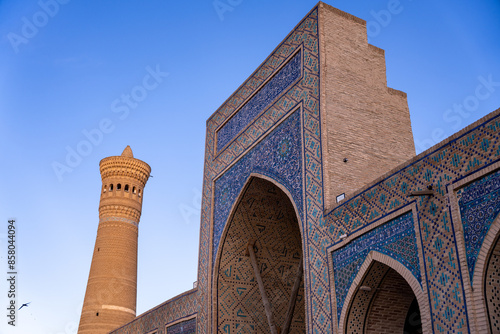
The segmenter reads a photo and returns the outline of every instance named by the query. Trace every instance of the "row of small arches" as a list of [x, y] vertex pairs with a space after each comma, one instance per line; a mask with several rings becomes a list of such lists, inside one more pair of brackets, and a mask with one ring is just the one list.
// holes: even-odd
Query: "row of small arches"
[[[108, 189], [108, 185], [104, 185], [103, 190], [103, 192], [112, 191], [114, 190], [114, 185], [112, 184], [110, 184]], [[134, 194], [138, 194], [139, 197], [141, 197], [141, 189], [138, 189], [138, 191], [134, 185], [132, 188], [132, 193]], [[119, 182], [116, 186], [116, 191], [120, 191], [122, 188], [122, 186]], [[127, 183], [124, 187], [124, 191], [128, 193], [130, 188], [128, 184]]]

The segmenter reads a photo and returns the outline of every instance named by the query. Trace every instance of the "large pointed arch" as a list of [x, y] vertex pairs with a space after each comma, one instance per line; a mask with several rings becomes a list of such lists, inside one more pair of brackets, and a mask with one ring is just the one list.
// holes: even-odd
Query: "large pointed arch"
[[372, 268], [374, 264], [379, 263], [384, 265], [395, 271], [398, 274], [404, 279], [411, 289], [417, 301], [420, 311], [423, 333], [431, 333], [432, 331], [430, 320], [430, 316], [429, 307], [423, 290], [415, 276], [402, 264], [398, 261], [386, 255], [376, 251], [370, 251], [353, 281], [346, 296], [346, 302], [344, 303], [339, 321], [338, 333], [346, 333], [346, 325], [350, 310], [354, 301], [356, 294], [365, 278]]
[[[261, 295], [250, 259], [245, 253], [249, 240], [255, 240], [255, 252], [263, 282], [269, 298], [273, 317], [278, 327], [282, 327], [290, 301], [290, 297], [294, 282], [298, 276], [299, 263], [303, 253], [302, 223], [297, 208], [288, 190], [276, 181], [263, 175], [252, 174], [247, 180], [236, 200], [232, 205], [231, 212], [225, 225], [214, 261], [212, 291], [212, 325], [213, 333], [222, 333], [247, 330], [265, 333], [269, 330]], [[302, 277], [295, 305], [290, 333], [301, 333], [305, 331], [306, 323], [304, 284], [304, 277]]]

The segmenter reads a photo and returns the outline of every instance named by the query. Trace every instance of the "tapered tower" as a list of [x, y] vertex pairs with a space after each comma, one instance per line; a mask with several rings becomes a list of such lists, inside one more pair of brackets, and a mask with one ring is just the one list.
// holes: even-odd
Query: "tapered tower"
[[95, 334], [106, 333], [134, 319], [136, 315], [137, 275], [137, 257], [138, 227], [141, 214], [144, 188], [149, 177], [151, 169], [149, 165], [142, 161], [134, 158], [131, 148], [127, 146], [121, 156], [114, 156], [105, 158], [100, 161], [100, 169], [102, 184], [99, 208], [99, 222], [96, 240], [78, 332], [80, 334], [88, 333]]

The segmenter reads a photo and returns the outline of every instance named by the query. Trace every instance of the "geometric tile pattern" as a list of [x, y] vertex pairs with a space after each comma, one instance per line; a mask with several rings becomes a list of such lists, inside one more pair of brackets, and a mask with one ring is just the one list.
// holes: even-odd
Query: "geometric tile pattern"
[[[128, 334], [147, 333], [154, 330], [157, 330], [156, 334], [165, 334], [165, 327], [167, 324], [182, 318], [196, 314], [197, 306], [197, 290], [191, 290], [171, 299], [146, 312], [127, 324], [109, 333], [112, 334]], [[196, 318], [194, 318], [194, 322], [196, 325]], [[194, 333], [196, 332], [186, 332], [188, 333]], [[178, 332], [181, 333], [187, 333], [185, 332]]]
[[[166, 302], [112, 333], [143, 333], [157, 329], [159, 334], [164, 334], [166, 324], [196, 314], [196, 321], [185, 321], [196, 325], [198, 334], [206, 334], [213, 323], [219, 323], [218, 333], [267, 332], [266, 320], [260, 309], [250, 303], [259, 297], [251, 271], [235, 242], [254, 234], [258, 241], [255, 248], [265, 284], [279, 284], [265, 289], [278, 292], [270, 301], [280, 311], [274, 316], [279, 326], [282, 318], [281, 300], [287, 296], [289, 286], [284, 273], [296, 264], [295, 251], [287, 252], [283, 259], [279, 258], [280, 247], [272, 248], [265, 256], [266, 245], [279, 244], [276, 237], [260, 236], [263, 221], [269, 224], [280, 219], [262, 219], [267, 216], [280, 217], [278, 206], [259, 205], [260, 213], [249, 209], [255, 199], [250, 186], [236, 210], [243, 210], [233, 218], [244, 221], [236, 231], [230, 224], [224, 241], [220, 241], [232, 208], [251, 173], [263, 174], [284, 186], [291, 195], [288, 201], [297, 207], [298, 215], [292, 224], [298, 224], [301, 230], [305, 285], [299, 293], [298, 319], [292, 327], [296, 332], [301, 320], [307, 333], [333, 333], [332, 317], [342, 308], [346, 293], [368, 251], [373, 249], [386, 254], [406, 266], [426, 290], [433, 333], [470, 333], [462, 272], [449, 203], [448, 186], [500, 160], [500, 112], [473, 128], [456, 136], [372, 184], [326, 213], [323, 198], [323, 174], [320, 119], [318, 7], [310, 12], [261, 65], [207, 121], [200, 233], [198, 288]], [[497, 215], [498, 177], [497, 172], [459, 190], [461, 217], [463, 223], [469, 274], [473, 273], [477, 251], [492, 220]], [[351, 235], [410, 205], [416, 208], [416, 223], [409, 213], [363, 234], [333, 253], [334, 281], [331, 281], [327, 249], [338, 242], [343, 234]], [[373, 264], [364, 282], [370, 286], [383, 281], [386, 265]], [[410, 192], [427, 189], [427, 185], [433, 185], [434, 196], [409, 197]], [[355, 299], [352, 305], [361, 310], [370, 300]], [[496, 303], [498, 291], [493, 289], [485, 296]], [[488, 269], [496, 280], [496, 257]], [[219, 301], [217, 314], [211, 314], [213, 300]], [[337, 298], [331, 301], [330, 290], [333, 284]], [[213, 277], [213, 264], [219, 261], [217, 271]], [[422, 253], [421, 263], [415, 257]], [[285, 242], [293, 247], [295, 242]]]
[[213, 231], [213, 261], [217, 252], [221, 235], [230, 213], [232, 206], [243, 187], [251, 172], [262, 174], [272, 178], [289, 190], [301, 216], [303, 211], [302, 190], [302, 184], [301, 180], [302, 170], [301, 122], [299, 109], [291, 115], [269, 134], [267, 138], [256, 146], [220, 177], [215, 181], [214, 201], [215, 199]]
[[420, 266], [412, 212], [409, 212], [382, 225], [364, 234], [350, 242], [347, 246], [332, 252], [333, 266], [337, 304], [337, 314], [339, 319], [346, 296], [351, 285], [366, 257], [370, 251], [377, 251], [396, 259], [408, 268], [419, 282], [421, 282]]
[[[244, 332], [250, 330], [265, 332], [265, 328], [251, 328], [251, 324], [267, 323], [260, 311], [248, 316], [252, 321], [235, 321], [236, 317], [256, 308], [244, 303], [258, 298], [249, 270], [236, 274], [235, 261], [239, 261], [230, 239], [220, 240], [232, 207], [251, 173], [263, 174], [283, 185], [291, 195], [290, 200], [299, 212], [297, 219], [301, 232], [304, 267], [304, 292], [299, 293], [305, 305], [305, 330], [310, 333], [333, 333], [332, 317], [345, 302], [345, 293], [369, 248], [384, 253], [405, 265], [422, 284], [429, 302], [430, 322], [434, 333], [470, 333], [462, 272], [449, 203], [448, 186], [500, 160], [500, 112], [475, 127], [463, 132], [372, 184], [326, 213], [323, 200], [323, 177], [319, 100], [318, 8], [314, 8], [264, 62], [207, 121], [206, 146], [201, 213], [198, 288], [160, 306], [112, 333], [142, 333], [156, 329], [162, 334], [167, 323], [196, 314], [197, 333], [206, 334], [212, 324], [220, 321], [219, 332]], [[497, 174], [493, 174], [460, 190], [460, 207], [466, 241], [468, 269], [474, 270], [475, 252], [481, 244], [488, 224], [496, 216], [497, 200]], [[380, 235], [365, 233], [335, 252], [333, 262], [346, 264], [343, 268], [333, 267], [335, 282], [331, 281], [327, 249], [338, 242], [343, 234], [351, 235], [410, 205], [416, 207], [416, 222], [404, 216], [373, 229]], [[274, 84], [273, 78], [277, 78], [281, 68], [293, 68], [300, 58], [300, 75], [297, 79]], [[258, 242], [256, 248], [259, 262], [268, 267], [260, 268], [266, 283], [266, 269], [278, 277], [282, 272], [262, 255], [265, 248]], [[245, 109], [236, 125], [232, 126], [224, 140], [215, 133], [238, 112]], [[270, 86], [274, 95], [272, 100], [245, 107], [246, 103]], [[433, 185], [434, 196], [409, 197], [410, 192], [427, 189], [427, 185]], [[212, 277], [216, 254], [223, 254], [220, 270]], [[246, 290], [239, 289], [236, 276], [248, 278]], [[220, 313], [211, 314], [215, 297], [220, 297]], [[214, 280], [225, 275], [229, 280], [215, 284], [217, 291], [212, 291]], [[338, 300], [331, 300], [330, 293], [331, 284], [335, 289]], [[258, 236], [259, 230], [250, 230], [250, 223], [244, 233]], [[270, 299], [275, 304], [287, 295], [282, 291], [280, 297]], [[250, 298], [238, 299], [238, 293], [249, 293]], [[422, 254], [421, 263], [415, 260], [416, 254]], [[240, 216], [254, 223], [252, 216]], [[280, 282], [275, 278], [267, 282]], [[226, 316], [233, 311], [233, 318]], [[476, 223], [482, 218], [482, 226]], [[419, 273], [422, 266], [426, 272]], [[265, 87], [267, 82], [274, 85]]]
[[[254, 250], [267, 296], [270, 302], [274, 321], [277, 326], [283, 327], [285, 317], [301, 254], [301, 237], [296, 213], [286, 194], [269, 181], [253, 178], [238, 204], [224, 239], [215, 279], [217, 283], [217, 313], [218, 333], [269, 333], [270, 331], [261, 296], [250, 259], [245, 253], [249, 239], [255, 240]], [[290, 333], [305, 333], [305, 313], [303, 283], [299, 291], [290, 330]]]
[[244, 128], [274, 100], [278, 96], [292, 84], [296, 80], [301, 76], [301, 53], [299, 52], [270, 79], [247, 103], [230, 118], [228, 122], [221, 127], [217, 132], [217, 151], [220, 151], [225, 146]]
[[465, 243], [468, 268], [470, 276], [471, 285], [476, 261], [484, 239], [491, 225], [500, 211], [500, 170], [492, 174], [487, 175], [481, 179], [461, 189], [456, 193], [459, 198], [459, 203]]
[[[211, 241], [215, 230], [211, 220], [217, 217], [214, 213], [214, 186], [217, 179], [257, 143], [266, 141], [274, 127], [286, 117], [300, 105], [300, 121], [302, 126], [300, 131], [288, 134], [290, 142], [295, 142], [296, 137], [300, 137], [301, 147], [302, 171], [299, 173], [302, 189], [299, 201], [294, 194], [292, 199], [302, 213], [300, 218], [303, 230], [307, 233], [307, 222], [311, 217], [316, 221], [322, 214], [323, 205], [319, 107], [319, 78], [318, 9], [314, 8], [263, 63], [207, 121], [206, 147], [200, 234], [200, 247], [198, 281], [199, 305], [197, 317], [198, 333], [202, 334], [208, 331], [212, 292], [211, 288], [214, 247], [218, 247], [218, 241]], [[281, 93], [238, 133], [221, 151], [217, 152], [216, 131], [257, 92], [278, 72], [282, 65], [289, 61], [297, 53], [301, 54], [301, 77], [283, 89]], [[313, 293], [309, 302], [319, 306], [309, 310], [308, 318], [315, 318], [321, 331], [331, 331], [331, 314], [326, 281], [318, 281], [316, 289], [322, 286], [319, 298]], [[256, 165], [242, 164], [239, 169], [249, 174], [255, 171]], [[312, 266], [307, 255], [311, 249], [305, 249], [304, 267]], [[328, 273], [326, 262], [316, 270]], [[326, 245], [313, 245], [314, 254]], [[284, 140], [280, 149], [286, 150], [286, 140]], [[308, 321], [309, 331], [313, 329], [313, 323]], [[288, 191], [293, 194], [294, 190], [287, 187]], [[311, 271], [306, 270], [303, 275], [307, 275]]]
[[[384, 179], [373, 184], [368, 188], [336, 208], [327, 214], [327, 228], [323, 229], [331, 236], [333, 243], [339, 241], [339, 235], [353, 233], [396, 210], [413, 202], [417, 207], [420, 238], [417, 244], [422, 251], [425, 269], [425, 277], [430, 306], [431, 322], [434, 332], [439, 333], [445, 332], [468, 333], [469, 329], [462, 274], [458, 257], [458, 252], [447, 195], [447, 186], [499, 160], [500, 156], [500, 142], [499, 137], [500, 127], [499, 114], [489, 120], [462, 134], [453, 138], [443, 145], [416, 160], [409, 163]], [[434, 196], [408, 197], [411, 191], [426, 189], [427, 185], [433, 185]]]
[[167, 327], [167, 333], [165, 334], [195, 334], [196, 332], [196, 318], [193, 318]]
[[[243, 156], [268, 140], [273, 128], [286, 117], [300, 104], [302, 130], [290, 136], [301, 136], [302, 171], [300, 175], [302, 187], [302, 210], [294, 194], [292, 200], [302, 212], [299, 217], [302, 230], [304, 261], [304, 280], [309, 283], [305, 286], [307, 331], [313, 333], [332, 333], [332, 306], [337, 307], [330, 299], [330, 283], [327, 248], [339, 241], [340, 235], [353, 233], [365, 227], [403, 207], [413, 203], [417, 209], [417, 246], [422, 254], [425, 271], [422, 275], [429, 301], [432, 328], [436, 332], [468, 333], [469, 328], [462, 275], [447, 194], [447, 186], [499, 160], [500, 151], [498, 134], [500, 126], [497, 116], [477, 127], [456, 137], [371, 186], [324, 215], [323, 190], [323, 179], [319, 106], [318, 9], [314, 8], [264, 62], [207, 121], [206, 147], [201, 219], [198, 288], [198, 311], [197, 318], [198, 334], [208, 333], [212, 296], [212, 266], [219, 242], [215, 237], [219, 236], [221, 224], [215, 211], [215, 200], [219, 200], [215, 193], [225, 196], [223, 187], [214, 188], [219, 179], [239, 162]], [[216, 131], [272, 78], [287, 61], [299, 50], [302, 61], [301, 77], [295, 82], [284, 88], [280, 94], [257, 115], [245, 122], [245, 126], [218, 153]], [[432, 183], [435, 197], [407, 197], [411, 191], [426, 189]], [[249, 175], [258, 167], [249, 160], [238, 167], [240, 174]]]

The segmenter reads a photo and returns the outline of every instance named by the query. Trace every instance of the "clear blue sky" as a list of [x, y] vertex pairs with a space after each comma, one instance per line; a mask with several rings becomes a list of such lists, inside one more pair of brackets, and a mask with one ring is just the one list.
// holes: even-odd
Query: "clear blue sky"
[[[199, 235], [199, 208], [204, 156], [205, 121], [259, 65], [316, 3], [312, 1], [266, 1], [232, 0], [229, 11], [217, 13], [212, 0], [178, 1], [65, 1], [56, 8], [53, 0], [31, 1], [2, 0], [0, 6], [0, 147], [3, 190], [0, 194], [0, 266], [5, 274], [7, 218], [14, 217], [18, 223], [19, 269], [18, 302], [31, 302], [29, 307], [19, 312], [19, 326], [14, 329], [6, 326], [6, 316], [0, 316], [0, 333], [73, 333], [79, 319], [97, 229], [100, 186], [99, 161], [104, 157], [121, 154], [126, 145], [131, 145], [135, 156], [151, 164], [153, 177], [146, 186], [139, 241], [138, 314], [190, 288], [196, 279]], [[413, 130], [418, 152], [443, 139], [500, 106], [500, 1], [419, 0], [363, 1], [333, 0], [327, 3], [369, 21], [369, 42], [386, 50], [388, 86], [407, 92]], [[73, 160], [71, 169], [54, 172], [54, 165], [66, 165], [67, 148], [87, 153], [80, 161]], [[101, 139], [98, 135], [89, 148], [81, 145], [86, 138], [84, 133], [103, 126], [102, 122], [109, 122]], [[0, 279], [0, 309], [6, 304], [7, 281]], [[160, 72], [157, 82], [142, 80], [151, 71]], [[142, 101], [127, 101], [122, 97], [132, 92]], [[396, 8], [390, 17], [381, 14], [390, 7]]]

